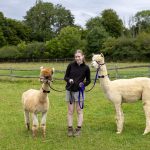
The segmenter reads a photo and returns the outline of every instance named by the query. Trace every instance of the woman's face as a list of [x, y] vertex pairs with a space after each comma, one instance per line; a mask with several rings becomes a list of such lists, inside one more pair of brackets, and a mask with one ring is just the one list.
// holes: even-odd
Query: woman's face
[[76, 64], [80, 64], [83, 63], [84, 57], [85, 56], [80, 53], [76, 53], [75, 56], [75, 61], [78, 63]]

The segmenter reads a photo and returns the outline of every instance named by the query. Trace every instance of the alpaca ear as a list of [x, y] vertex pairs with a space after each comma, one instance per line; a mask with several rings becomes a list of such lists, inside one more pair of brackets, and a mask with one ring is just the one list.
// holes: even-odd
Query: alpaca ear
[[41, 70], [45, 67], [41, 66], [40, 69]]
[[52, 74], [56, 71], [54, 70], [56, 69], [52, 68]]
[[99, 54], [103, 57], [104, 57], [103, 53]]

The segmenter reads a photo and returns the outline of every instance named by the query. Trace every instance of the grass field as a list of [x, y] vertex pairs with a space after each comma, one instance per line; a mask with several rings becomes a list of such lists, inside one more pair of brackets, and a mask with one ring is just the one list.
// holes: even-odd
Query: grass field
[[[123, 107], [125, 117], [124, 132], [120, 135], [116, 135], [115, 114], [113, 106], [105, 97], [99, 86], [98, 81], [95, 87], [92, 91], [86, 94], [86, 98], [84, 110], [84, 121], [82, 131], [82, 135], [76, 138], [72, 137], [71, 138], [67, 137], [66, 133], [67, 129], [67, 122], [66, 118], [67, 108], [65, 100], [65, 92], [58, 93], [52, 90], [49, 96], [51, 107], [48, 113], [47, 120], [47, 137], [43, 140], [40, 131], [38, 134], [37, 138], [33, 140], [31, 133], [26, 130], [24, 123], [24, 119], [21, 101], [21, 96], [24, 91], [31, 88], [40, 89], [40, 84], [37, 79], [29, 80], [19, 80], [17, 79], [13, 80], [8, 78], [7, 80], [0, 79], [0, 121], [0, 150], [67, 150], [128, 150], [150, 150], [150, 134], [143, 136], [142, 134], [144, 130], [145, 126], [145, 118], [143, 110], [141, 101], [131, 104], [124, 104]], [[24, 64], [20, 63], [16, 64], [5, 63], [0, 65], [0, 67], [4, 67], [27, 68], [39, 68], [40, 65], [48, 66], [49, 64], [45, 64], [34, 63]], [[64, 89], [65, 82], [61, 81], [53, 82], [53, 86], [60, 89]], [[60, 67], [61, 70], [65, 70], [66, 64], [51, 64], [49, 65], [56, 67], [54, 68]], [[76, 127], [76, 113], [74, 116], [74, 127]], [[123, 66], [132, 64], [120, 64]], [[128, 69], [128, 73], [132, 72]], [[89, 88], [93, 85], [91, 84], [88, 88]]]

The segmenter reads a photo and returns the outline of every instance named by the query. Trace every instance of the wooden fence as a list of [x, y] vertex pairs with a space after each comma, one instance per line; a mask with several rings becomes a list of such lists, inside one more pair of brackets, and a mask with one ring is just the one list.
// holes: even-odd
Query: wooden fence
[[[121, 67], [115, 66], [111, 68], [108, 68], [108, 71], [110, 78], [114, 79], [125, 78], [130, 78], [139, 76], [141, 77], [145, 76], [146, 77], [150, 77], [150, 65], [141, 65], [139, 66], [131, 66]], [[39, 78], [39, 69], [23, 69], [5, 68], [0, 68], [0, 77], [4, 77], [17, 78], [25, 78], [23, 79], [32, 78]], [[63, 78], [65, 71], [61, 70], [55, 70], [55, 75], [54, 80], [63, 80]], [[92, 70], [91, 72], [92, 78], [93, 79], [94, 79], [96, 71]], [[60, 74], [58, 78], [57, 76], [58, 72]], [[38, 73], [37, 74], [37, 75], [34, 74]], [[37, 73], [32, 73], [35, 72]]]

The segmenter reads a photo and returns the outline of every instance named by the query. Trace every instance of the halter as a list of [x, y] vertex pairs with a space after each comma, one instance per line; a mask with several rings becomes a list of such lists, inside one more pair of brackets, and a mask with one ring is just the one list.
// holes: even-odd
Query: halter
[[101, 69], [99, 68], [105, 64], [106, 63], [100, 64], [97, 60], [96, 62], [98, 65], [99, 66], [98, 69]]
[[85, 90], [85, 92], [87, 92], [91, 91], [94, 87], [96, 83], [97, 78], [99, 78], [98, 73], [100, 69], [101, 66], [105, 64], [106, 63], [101, 64], [97, 61], [95, 62], [99, 65], [98, 66], [95, 77], [93, 86], [88, 90]]
[[101, 75], [97, 77], [99, 78], [106, 78], [104, 77], [109, 76], [109, 74], [105, 75]]
[[[52, 78], [50, 77], [52, 76], [44, 76], [40, 77], [40, 82], [42, 78], [43, 79], [47, 82], [44, 82], [49, 85], [49, 82], [53, 82]], [[50, 93], [50, 91], [46, 91], [42, 86], [43, 93]]]
[[[106, 63], [100, 64], [97, 60], [96, 62], [98, 65], [99, 66], [97, 70], [99, 71], [101, 66], [102, 66]], [[109, 74], [105, 75], [98, 75], [98, 78], [106, 78], [104, 77], [109, 76]]]
[[45, 82], [51, 81], [49, 82], [53, 82], [52, 77], [50, 76], [44, 76], [40, 77], [40, 82], [42, 78], [43, 79], [47, 81]]
[[47, 91], [42, 88], [44, 94], [45, 93], [50, 93], [50, 91]]

